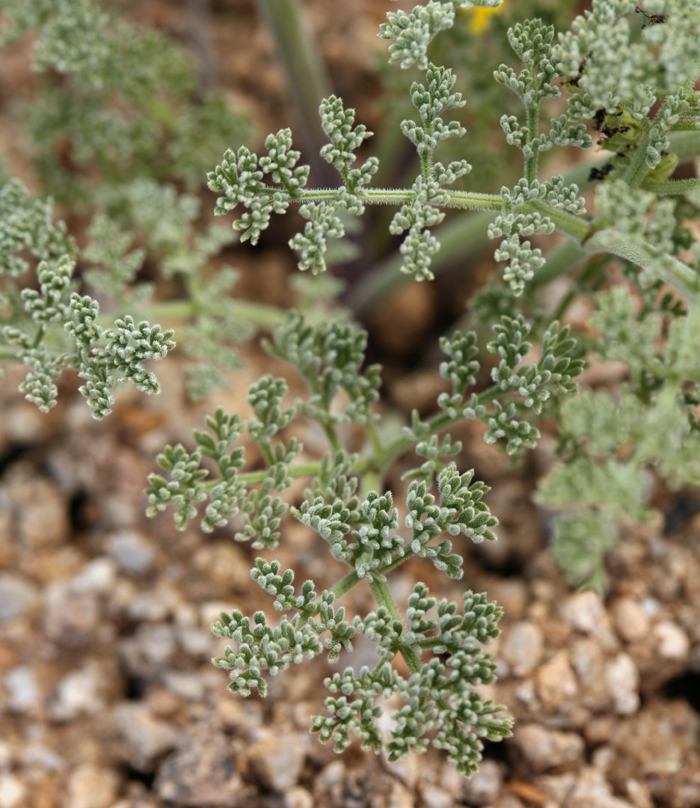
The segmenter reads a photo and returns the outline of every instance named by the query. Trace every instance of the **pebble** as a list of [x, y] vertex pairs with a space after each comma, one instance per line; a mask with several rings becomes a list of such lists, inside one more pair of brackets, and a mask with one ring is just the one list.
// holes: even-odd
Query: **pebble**
[[610, 651], [618, 650], [619, 643], [611, 625], [602, 600], [597, 593], [590, 591], [584, 591], [571, 596], [564, 601], [560, 611], [562, 618], [580, 632], [594, 636], [604, 649]]
[[168, 624], [150, 624], [146, 623], [139, 626], [134, 636], [122, 640], [118, 645], [118, 651], [120, 658], [128, 673], [133, 676], [138, 676], [148, 679], [157, 678], [161, 672], [169, 667], [173, 657], [178, 649], [175, 628]]
[[581, 700], [584, 706], [597, 710], [602, 710], [609, 705], [610, 695], [605, 684], [605, 657], [600, 647], [594, 640], [587, 638], [580, 638], [573, 643], [570, 652], [570, 658], [583, 692]]
[[101, 685], [105, 675], [94, 665], [90, 665], [82, 669], [71, 671], [62, 678], [47, 700], [47, 709], [50, 719], [57, 724], [72, 721], [82, 715], [92, 715], [103, 709], [103, 703], [100, 694]]
[[544, 640], [542, 631], [538, 625], [530, 621], [525, 620], [514, 624], [505, 635], [501, 645], [501, 652], [510, 665], [513, 673], [516, 677], [524, 677], [533, 671], [542, 659], [544, 648]]
[[0, 775], [0, 808], [24, 808], [27, 804], [27, 787], [20, 779], [13, 774], [9, 773]]
[[[164, 671], [162, 678], [163, 684], [171, 693], [180, 698], [195, 702], [202, 702], [208, 689], [210, 670], [203, 673], [197, 673], [177, 671]], [[221, 683], [219, 678], [216, 671], [211, 671], [215, 676], [217, 683]]]
[[566, 803], [567, 808], [634, 808], [633, 804], [612, 795], [610, 786], [604, 779], [600, 772], [587, 766], [583, 771], [578, 780]]
[[316, 798], [319, 805], [330, 805], [336, 802], [332, 797], [342, 794], [344, 780], [346, 773], [346, 766], [342, 760], [335, 760], [326, 765], [317, 776], [314, 782]]
[[111, 769], [101, 768], [88, 764], [84, 764], [75, 769], [72, 773], [68, 781], [66, 808], [110, 808], [116, 800], [121, 780], [117, 772]]
[[155, 759], [177, 747], [181, 741], [181, 732], [174, 726], [163, 721], [156, 720], [145, 705], [136, 703], [123, 702], [116, 705], [112, 711], [113, 724], [125, 747], [125, 754], [132, 767], [139, 771], [151, 771]]
[[658, 643], [658, 653], [666, 659], [674, 661], [683, 661], [689, 656], [690, 650], [690, 642], [687, 635], [680, 626], [671, 621], [663, 621], [655, 626], [652, 632]]
[[12, 620], [27, 615], [34, 607], [38, 598], [37, 588], [21, 576], [13, 573], [3, 572], [0, 575], [0, 622]]
[[391, 785], [391, 789], [388, 795], [386, 804], [387, 808], [414, 808], [415, 804], [414, 796], [401, 782], [395, 781]]
[[578, 686], [576, 677], [571, 667], [567, 653], [563, 651], [559, 651], [546, 663], [537, 670], [536, 679], [537, 693], [546, 710], [556, 710], [566, 702], [572, 702], [578, 695]]
[[159, 768], [154, 787], [159, 797], [167, 803], [190, 808], [233, 808], [253, 804], [254, 791], [250, 786], [245, 786], [228, 749], [225, 737], [220, 733], [188, 738], [179, 749], [167, 758]]
[[101, 611], [99, 597], [93, 592], [74, 592], [69, 581], [53, 581], [46, 589], [44, 609], [43, 627], [45, 635], [48, 639], [65, 648], [80, 648], [90, 645], [94, 639], [94, 635], [101, 621]]
[[607, 662], [605, 669], [605, 682], [608, 690], [613, 699], [615, 712], [621, 715], [632, 715], [639, 709], [640, 700], [639, 693], [639, 672], [634, 662], [630, 656], [624, 653], [620, 653], [613, 659]]
[[23, 768], [33, 771], [39, 770], [58, 772], [63, 770], [65, 766], [65, 761], [56, 751], [40, 743], [30, 743], [23, 751], [21, 760]]
[[66, 499], [55, 484], [49, 480], [38, 476], [35, 467], [25, 463], [16, 463], [8, 475], [7, 488], [14, 507], [17, 538], [28, 547], [35, 549], [58, 545], [66, 541], [70, 531], [70, 523]]
[[593, 633], [605, 616], [605, 611], [603, 603], [599, 595], [591, 591], [585, 591], [573, 595], [564, 601], [561, 610], [562, 617], [577, 629], [585, 633]]
[[279, 733], [275, 734], [266, 733], [247, 750], [246, 761], [249, 768], [259, 782], [267, 789], [282, 794], [298, 783], [306, 756], [307, 736]]
[[79, 574], [72, 579], [71, 586], [72, 591], [79, 594], [88, 593], [104, 594], [110, 591], [116, 578], [116, 566], [113, 560], [104, 556], [100, 556], [88, 562]]
[[[312, 794], [304, 788], [300, 786], [295, 786], [285, 793], [283, 802], [284, 808], [314, 808], [314, 800]], [[412, 804], [408, 808], [412, 808]]]
[[30, 666], [19, 666], [8, 671], [3, 678], [3, 682], [8, 695], [7, 705], [12, 712], [22, 714], [33, 710], [39, 705], [41, 696], [35, 672]]
[[161, 592], [151, 591], [144, 591], [130, 599], [126, 607], [126, 614], [132, 620], [138, 622], [146, 621], [156, 623], [166, 621], [172, 612], [172, 604], [165, 598]]
[[452, 808], [453, 804], [453, 797], [449, 792], [438, 786], [431, 784], [422, 784], [420, 788], [421, 799], [424, 808]]
[[478, 772], [472, 775], [470, 779], [464, 781], [461, 791], [460, 802], [476, 808], [496, 803], [502, 786], [503, 780], [501, 769], [497, 762], [488, 758], [481, 761]]
[[562, 766], [579, 764], [583, 761], [584, 747], [584, 739], [577, 733], [549, 729], [536, 724], [516, 726], [513, 739], [527, 761], [535, 772], [544, 772]]
[[628, 642], [633, 642], [642, 640], [648, 636], [650, 628], [650, 620], [641, 605], [635, 599], [624, 597], [617, 600], [611, 609], [616, 629], [621, 638]]
[[112, 536], [108, 542], [108, 552], [123, 573], [134, 576], [141, 576], [149, 572], [153, 565], [154, 559], [154, 551], [149, 540], [139, 532], [131, 530], [124, 530]]

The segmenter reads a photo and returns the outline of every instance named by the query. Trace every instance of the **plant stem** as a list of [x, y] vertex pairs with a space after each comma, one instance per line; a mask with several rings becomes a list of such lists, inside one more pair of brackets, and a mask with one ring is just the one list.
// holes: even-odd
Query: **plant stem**
[[670, 194], [676, 195], [688, 193], [700, 189], [700, 179], [696, 178], [677, 180], [655, 181], [647, 178], [641, 185], [642, 189], [659, 195]]
[[278, 54], [288, 78], [288, 88], [297, 108], [307, 159], [312, 165], [314, 175], [324, 184], [336, 183], [336, 173], [319, 156], [320, 150], [327, 140], [319, 122], [318, 110], [321, 101], [331, 95], [331, 81], [316, 40], [311, 34], [304, 18], [298, 0], [256, 0], [259, 11], [266, 21], [276, 43]]
[[[253, 323], [264, 328], [271, 328], [284, 322], [288, 316], [288, 311], [277, 307], [251, 301], [233, 300], [232, 305], [235, 314], [242, 319]], [[187, 300], [176, 300], [156, 303], [148, 308], [144, 313], [152, 321], [186, 320], [198, 314], [197, 304]], [[103, 327], [110, 327], [114, 321], [114, 314], [101, 314], [96, 322]]]
[[672, 256], [661, 254], [653, 247], [637, 237], [606, 229], [596, 232], [586, 243], [586, 248], [593, 252], [607, 252], [626, 259], [651, 272], [672, 286], [692, 302], [700, 291], [700, 287], [696, 273], [688, 266]]

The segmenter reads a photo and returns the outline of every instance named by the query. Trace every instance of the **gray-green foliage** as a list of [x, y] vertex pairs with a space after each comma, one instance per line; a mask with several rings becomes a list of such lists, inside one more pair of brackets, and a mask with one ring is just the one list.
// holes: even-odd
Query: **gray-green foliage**
[[606, 586], [604, 555], [616, 545], [618, 533], [617, 521], [621, 513], [634, 520], [644, 520], [654, 513], [650, 502], [652, 468], [673, 488], [700, 486], [700, 426], [694, 413], [699, 401], [700, 373], [698, 366], [698, 322], [676, 312], [663, 341], [664, 317], [661, 311], [640, 312], [625, 287], [617, 287], [596, 296], [597, 308], [591, 323], [603, 335], [596, 346], [600, 357], [624, 362], [629, 368], [630, 380], [617, 401], [608, 391], [584, 391], [562, 405], [560, 423], [561, 445], [567, 461], [559, 464], [541, 484], [537, 497], [540, 503], [563, 513], [554, 526], [554, 551], [572, 583], [584, 583], [601, 591]]
[[[286, 615], [275, 625], [260, 611], [249, 617], [238, 611], [223, 615], [213, 632], [235, 642], [214, 664], [230, 671], [230, 690], [245, 695], [267, 692], [267, 677], [322, 653], [333, 663], [343, 649], [351, 653], [353, 636], [359, 632], [376, 644], [381, 663], [372, 671], [346, 669], [325, 681], [332, 695], [326, 700], [329, 716], [312, 718], [312, 731], [319, 732], [322, 743], [332, 739], [338, 752], [346, 748], [353, 735], [377, 752], [385, 748], [391, 761], [432, 744], [447, 751], [461, 773], [475, 772], [484, 739], [497, 740], [510, 734], [510, 718], [498, 714], [503, 708], [481, 698], [477, 686], [493, 681], [495, 665], [482, 647], [497, 635], [501, 610], [481, 595], [465, 594], [462, 605], [429, 598], [426, 585], [417, 583], [403, 617], [386, 586], [389, 573], [413, 556], [426, 559], [452, 579], [461, 579], [463, 559], [453, 548], [453, 540], [462, 535], [476, 542], [495, 540], [496, 519], [482, 500], [489, 487], [440, 459], [460, 450], [448, 437], [438, 446], [434, 424], [446, 424], [442, 412], [413, 432], [386, 447], [374, 428], [377, 418], [370, 405], [378, 398], [379, 366], [363, 367], [366, 334], [345, 323], [308, 325], [300, 315], [292, 315], [276, 330], [268, 351], [286, 360], [307, 382], [308, 396], [286, 405], [287, 382], [267, 375], [249, 387], [248, 400], [254, 414], [247, 420], [219, 411], [207, 420], [207, 430], [194, 432], [195, 449], [168, 446], [158, 460], [164, 473], [150, 475], [149, 516], [172, 507], [177, 527], [184, 530], [189, 520], [198, 518], [205, 532], [231, 525], [237, 541], [251, 541], [255, 549], [275, 549], [280, 541], [284, 515], [289, 506], [285, 492], [298, 477], [312, 480], [303, 500], [290, 514], [325, 540], [332, 557], [347, 569], [335, 586], [317, 593], [313, 580], [294, 588], [294, 570], [281, 571], [280, 562], [257, 558], [251, 578], [274, 598], [273, 607]], [[379, 467], [414, 444], [426, 463], [405, 475], [412, 478], [402, 504], [403, 519], [391, 492], [361, 491], [358, 484], [370, 468]], [[472, 346], [476, 335], [457, 336], [444, 346], [451, 359], [444, 371], [462, 392], [473, 382]], [[316, 420], [327, 435], [329, 447], [320, 461], [300, 462], [301, 446], [289, 432], [297, 415]], [[378, 599], [378, 611], [350, 618], [336, 600], [363, 580]], [[373, 454], [357, 457], [345, 449], [340, 428], [352, 423], [366, 429]], [[395, 693], [407, 704], [393, 713], [397, 727], [384, 735], [380, 725], [383, 700]], [[245, 472], [246, 446], [239, 441], [244, 432], [265, 460], [265, 469]], [[407, 679], [392, 669], [391, 661], [400, 653], [412, 673]], [[437, 620], [425, 616], [437, 605]]]
[[[32, 199], [20, 182], [12, 180], [0, 189], [0, 230], [3, 234], [0, 245], [0, 266], [7, 277], [3, 288], [2, 335], [0, 339], [2, 358], [21, 362], [30, 369], [20, 388], [29, 400], [46, 412], [56, 404], [57, 389], [56, 382], [66, 368], [75, 368], [85, 383], [80, 389], [97, 419], [110, 413], [114, 399], [112, 391], [118, 382], [129, 381], [145, 393], [158, 393], [160, 388], [154, 374], [145, 368], [143, 361], [162, 359], [175, 346], [172, 330], [165, 331], [143, 319], [138, 324], [130, 314], [114, 319], [112, 325], [106, 327], [99, 322], [99, 303], [91, 297], [77, 293], [73, 275], [75, 264], [75, 245], [66, 235], [65, 224], [52, 222], [51, 203]], [[27, 271], [29, 265], [22, 254], [29, 254], [38, 260], [36, 271], [39, 288], [19, 288], [15, 279]], [[124, 272], [128, 275], [138, 266], [139, 256], [132, 255], [130, 265]], [[101, 257], [108, 263], [114, 263], [106, 251]], [[98, 229], [104, 230], [104, 223], [98, 221]], [[104, 234], [114, 237], [114, 231]]]
[[0, 44], [9, 44], [30, 32], [34, 37], [33, 66], [36, 71], [62, 77], [61, 81], [44, 80], [39, 86], [39, 97], [24, 103], [23, 111], [38, 151], [37, 167], [51, 194], [60, 201], [91, 203], [100, 189], [95, 187], [95, 175], [108, 185], [126, 184], [134, 177], [182, 180], [192, 188], [200, 185], [204, 171], [229, 138], [243, 135], [247, 128], [241, 116], [234, 113], [221, 96], [212, 96], [191, 104], [197, 86], [190, 60], [181, 48], [155, 29], [131, 25], [98, 0], [0, 0], [6, 23], [0, 32]]
[[[370, 205], [394, 205], [389, 232], [401, 237], [402, 270], [420, 281], [433, 279], [432, 260], [440, 248], [439, 227], [451, 209], [492, 211], [487, 237], [496, 240], [500, 277], [472, 300], [472, 319], [494, 331], [490, 342], [480, 332], [460, 330], [439, 341], [446, 358], [439, 370], [451, 389], [439, 395], [433, 415], [414, 413], [400, 435], [389, 434], [377, 409], [382, 368], [364, 363], [367, 335], [345, 317], [266, 314], [265, 324], [278, 323], [267, 349], [306, 382], [307, 396], [289, 402], [287, 379], [266, 374], [249, 388], [250, 418], [218, 409], [189, 445], [168, 446], [157, 459], [162, 471], [149, 477], [149, 516], [171, 508], [179, 530], [196, 518], [205, 532], [230, 529], [235, 539], [270, 552], [284, 540], [285, 520], [291, 516], [316, 533], [342, 570], [336, 584], [321, 591], [311, 579], [295, 587], [295, 571], [261, 556], [250, 573], [283, 618], [225, 612], [213, 631], [234, 643], [215, 664], [230, 672], [232, 692], [266, 694], [267, 677], [318, 655], [335, 664], [359, 632], [377, 647], [375, 670], [345, 668], [326, 679], [328, 715], [312, 718], [312, 729], [342, 752], [354, 737], [391, 760], [434, 746], [445, 749], [461, 773], [476, 771], [484, 739], [497, 740], [510, 734], [511, 720], [477, 690], [493, 680], [495, 665], [483, 648], [498, 634], [499, 607], [468, 591], [460, 604], [431, 598], [425, 583], [417, 583], [402, 612], [386, 581], [408, 558], [421, 558], [452, 579], [462, 578], [464, 561], [455, 542], [493, 540], [496, 521], [483, 499], [489, 488], [455, 463], [463, 447], [444, 432], [465, 419], [483, 421], [486, 439], [515, 456], [537, 445], [544, 417], [558, 423], [560, 459], [540, 486], [537, 502], [554, 511], [554, 553], [572, 582], [605, 587], [605, 555], [616, 543], [619, 517], [648, 518], [653, 473], [675, 487], [700, 484], [700, 355], [700, 252], [690, 223], [698, 219], [700, 180], [671, 178], [677, 162], [700, 156], [697, 78], [700, 68], [700, 0], [648, 0], [642, 13], [631, 0], [598, 0], [563, 34], [539, 19], [518, 21], [506, 35], [519, 67], [501, 64], [492, 77], [523, 109], [495, 115], [504, 143], [522, 153], [522, 171], [493, 194], [464, 189], [479, 175], [457, 149], [467, 130], [456, 117], [465, 104], [453, 71], [438, 64], [440, 39], [471, 9], [497, 8], [498, 0], [430, 0], [407, 11], [390, 12], [379, 36], [389, 42], [389, 61], [419, 71], [409, 90], [411, 110], [397, 128], [416, 151], [418, 170], [399, 188], [372, 187], [381, 165], [365, 153], [371, 134], [339, 97], [329, 96], [319, 108], [327, 141], [320, 154], [339, 174], [339, 188], [316, 188], [287, 128], [268, 136], [262, 156], [245, 146], [229, 150], [207, 178], [220, 216], [244, 208], [232, 226], [254, 245], [274, 218], [297, 205], [305, 227], [289, 240], [301, 269], [321, 274], [334, 259], [334, 245]], [[205, 268], [232, 236], [218, 228], [196, 229], [198, 200], [159, 183], [161, 170], [146, 170], [166, 140], [167, 175], [187, 180], [221, 129], [220, 108], [202, 106], [201, 118], [176, 104], [193, 80], [183, 60], [154, 34], [136, 35], [90, 1], [1, 0], [16, 35], [35, 30], [37, 66], [67, 75], [84, 94], [75, 102], [59, 87], [34, 117], [40, 133], [83, 131], [71, 154], [78, 163], [99, 165], [110, 187], [100, 192], [84, 258], [92, 265], [75, 278], [76, 248], [63, 226], [52, 221], [50, 202], [34, 201], [15, 180], [0, 188], [0, 270], [4, 276], [0, 357], [23, 362], [30, 368], [22, 390], [44, 410], [55, 403], [57, 376], [75, 367], [85, 382], [81, 389], [98, 418], [109, 411], [117, 379], [154, 393], [158, 384], [143, 361], [161, 358], [173, 346], [172, 335], [133, 314], [163, 312], [191, 318], [181, 331], [191, 352], [202, 359], [192, 377], [200, 393], [224, 381], [217, 367], [236, 363], [225, 341], [243, 336], [239, 305], [228, 296], [235, 276], [229, 269], [209, 276]], [[608, 166], [595, 165], [585, 184], [597, 183], [594, 214], [588, 214], [575, 169], [547, 177], [540, 157], [560, 147], [591, 148], [595, 137], [612, 155]], [[577, 389], [585, 347], [628, 366], [628, 378], [619, 394]], [[154, 304], [138, 276], [148, 256], [157, 256], [161, 273], [186, 289], [186, 300]], [[592, 297], [590, 329], [579, 342], [565, 323], [568, 306], [580, 293]], [[596, 254], [560, 299], [538, 299], [537, 288]], [[320, 458], [305, 453], [294, 431], [301, 420], [316, 422], [328, 445]], [[338, 600], [360, 582], [374, 595], [377, 610], [350, 616]], [[411, 449], [417, 458], [403, 477], [410, 482], [401, 497], [386, 487], [386, 471]], [[120, 93], [138, 112], [122, 121], [109, 105], [110, 93]], [[119, 315], [104, 322], [89, 289], [107, 298]], [[382, 731], [384, 701], [393, 696], [404, 703], [392, 712], [393, 729]], [[569, 241], [549, 257], [545, 238], [556, 230]], [[19, 285], [19, 276], [32, 268], [35, 260], [38, 283]], [[112, 181], [124, 165], [132, 167], [129, 182]], [[113, 65], [127, 53], [130, 69], [119, 75]], [[392, 663], [400, 655], [410, 673], [404, 677]], [[246, 469], [252, 443], [257, 465]]]

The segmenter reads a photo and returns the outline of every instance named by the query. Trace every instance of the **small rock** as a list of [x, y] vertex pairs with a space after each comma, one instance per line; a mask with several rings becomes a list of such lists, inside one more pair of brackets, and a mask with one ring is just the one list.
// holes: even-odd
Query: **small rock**
[[146, 574], [152, 567], [154, 559], [154, 551], [148, 539], [136, 531], [127, 530], [116, 534], [109, 541], [108, 546], [110, 555], [115, 560], [121, 571], [128, 575], [139, 576]]
[[460, 801], [474, 807], [496, 804], [503, 781], [501, 770], [496, 761], [489, 759], [483, 759], [479, 765], [479, 770], [464, 782], [461, 793]]
[[219, 733], [189, 739], [181, 748], [166, 759], [159, 768], [154, 787], [159, 797], [166, 802], [191, 808], [237, 808], [251, 803], [254, 794], [251, 788], [244, 785], [233, 759], [228, 750], [225, 737]]
[[[285, 793], [283, 802], [284, 808], [314, 808], [314, 799], [310, 792], [300, 786], [296, 786]], [[407, 807], [412, 808], [412, 803]]]
[[561, 615], [564, 620], [580, 632], [591, 635], [599, 642], [604, 650], [611, 652], [619, 650], [619, 641], [599, 595], [591, 591], [585, 591], [574, 595], [568, 598], [561, 607]]
[[267, 734], [262, 737], [248, 749], [246, 756], [247, 763], [251, 771], [262, 785], [266, 788], [277, 793], [283, 793], [298, 783], [305, 759], [306, 737], [293, 734]]
[[157, 678], [161, 671], [168, 668], [177, 650], [177, 644], [174, 627], [167, 624], [161, 625], [141, 624], [135, 635], [122, 640], [118, 645], [119, 656], [127, 671], [132, 676], [137, 676], [147, 679]]
[[103, 675], [93, 664], [83, 669], [71, 671], [62, 679], [47, 700], [47, 708], [50, 719], [56, 723], [61, 723], [71, 721], [82, 715], [95, 714], [103, 708], [100, 692]]
[[111, 589], [114, 583], [116, 575], [116, 566], [111, 559], [104, 557], [97, 557], [86, 564], [80, 574], [72, 579], [71, 584], [71, 588], [73, 592], [80, 594], [92, 592], [100, 594], [105, 594]]
[[560, 806], [564, 806], [577, 780], [576, 774], [568, 772], [560, 774], [544, 775], [537, 778], [534, 784], [523, 782], [517, 782], [517, 789], [513, 789], [513, 784], [509, 782], [509, 788], [528, 802], [537, 805], [546, 804]]
[[628, 642], [633, 642], [641, 640], [648, 636], [650, 628], [650, 620], [640, 604], [632, 598], [624, 597], [617, 600], [612, 608], [612, 612], [616, 629], [621, 638]]
[[208, 683], [207, 681], [209, 670], [206, 675], [199, 673], [175, 671], [165, 671], [162, 678], [163, 685], [174, 695], [187, 700], [195, 702], [199, 702], [203, 701], [207, 688]]
[[584, 739], [576, 733], [553, 730], [534, 724], [517, 726], [514, 733], [513, 740], [535, 772], [542, 772], [562, 766], [569, 765], [578, 765], [583, 761], [584, 747]]
[[178, 626], [177, 637], [180, 646], [184, 652], [193, 657], [199, 657], [204, 660], [209, 660], [212, 655], [212, 644], [214, 641], [211, 632], [208, 627], [206, 629], [197, 627]]
[[665, 621], [656, 625], [653, 630], [653, 636], [658, 640], [658, 651], [661, 656], [667, 659], [675, 661], [683, 661], [689, 656], [690, 650], [690, 642], [686, 634], [681, 627], [671, 621]]
[[447, 791], [436, 785], [430, 784], [422, 784], [420, 788], [421, 797], [424, 808], [452, 808], [453, 804], [453, 798]]
[[593, 633], [598, 627], [605, 616], [605, 611], [603, 603], [599, 595], [591, 591], [584, 591], [569, 597], [564, 603], [561, 610], [562, 617], [580, 631], [587, 633]]
[[609, 706], [610, 694], [605, 685], [605, 657], [600, 647], [594, 640], [587, 638], [579, 638], [572, 646], [570, 650], [570, 658], [583, 692], [581, 701], [584, 706], [596, 710], [601, 710]]
[[566, 802], [567, 808], [634, 808], [630, 803], [612, 795], [610, 786], [599, 771], [591, 768], [585, 768]]
[[629, 778], [625, 784], [628, 796], [636, 808], [654, 808], [654, 802], [649, 787], [646, 783], [636, 779]]
[[126, 758], [137, 771], [151, 771], [155, 759], [177, 747], [181, 740], [181, 732], [171, 724], [154, 719], [145, 705], [133, 703], [123, 702], [113, 707], [112, 718], [115, 728], [125, 747]]
[[36, 708], [40, 701], [40, 691], [34, 670], [28, 666], [19, 666], [8, 671], [5, 675], [3, 681], [8, 694], [8, 708], [15, 713], [26, 713]]
[[99, 598], [94, 592], [74, 592], [69, 581], [54, 581], [47, 587], [45, 599], [43, 626], [45, 635], [48, 639], [65, 648], [81, 648], [90, 644], [101, 621], [101, 612]]
[[7, 486], [14, 506], [17, 536], [21, 542], [34, 549], [60, 544], [67, 540], [70, 530], [70, 525], [67, 501], [56, 485], [49, 480], [37, 475], [36, 470], [28, 464], [20, 463], [14, 465], [10, 474]]
[[317, 803], [320, 805], [330, 805], [342, 804], [346, 766], [341, 760], [334, 760], [323, 768], [314, 781], [314, 791]]
[[24, 808], [27, 804], [27, 788], [21, 780], [11, 773], [0, 774], [0, 808]]
[[12, 620], [27, 615], [33, 608], [37, 600], [37, 588], [22, 577], [13, 573], [2, 572], [0, 576], [0, 622]]
[[608, 690], [613, 699], [615, 712], [621, 715], [631, 715], [637, 711], [640, 703], [639, 691], [639, 672], [634, 662], [630, 656], [624, 653], [620, 653], [606, 664], [605, 673], [605, 682]]
[[72, 773], [68, 782], [68, 789], [66, 808], [110, 808], [116, 800], [121, 779], [115, 770], [95, 767], [89, 764], [84, 764], [75, 769]]
[[544, 707], [549, 710], [555, 710], [567, 702], [572, 702], [578, 694], [578, 686], [576, 677], [571, 667], [566, 651], [560, 651], [550, 660], [539, 668], [536, 674], [537, 692]]
[[24, 768], [34, 772], [38, 770], [43, 770], [49, 772], [59, 772], [63, 770], [65, 766], [65, 762], [61, 756], [55, 751], [49, 747], [39, 743], [31, 743], [23, 750], [21, 761]]
[[391, 784], [391, 789], [386, 802], [387, 808], [414, 808], [415, 804], [414, 796], [401, 782], [395, 781]]
[[141, 622], [147, 621], [156, 623], [166, 621], [172, 612], [171, 605], [159, 592], [153, 591], [144, 591], [129, 600], [126, 610], [127, 615], [132, 621]]
[[585, 738], [589, 745], [596, 746], [607, 743], [610, 739], [617, 720], [613, 715], [601, 715], [590, 720], [586, 725], [584, 729]]
[[538, 665], [542, 658], [544, 647], [544, 643], [542, 631], [535, 623], [525, 620], [514, 624], [508, 631], [502, 643], [501, 652], [511, 666], [513, 674], [517, 677], [523, 677], [529, 674]]
[[222, 688], [218, 688], [216, 710], [218, 719], [225, 730], [248, 741], [252, 740], [257, 734], [262, 724], [262, 709], [259, 702], [254, 702], [249, 699], [232, 699], [226, 690], [220, 695]]

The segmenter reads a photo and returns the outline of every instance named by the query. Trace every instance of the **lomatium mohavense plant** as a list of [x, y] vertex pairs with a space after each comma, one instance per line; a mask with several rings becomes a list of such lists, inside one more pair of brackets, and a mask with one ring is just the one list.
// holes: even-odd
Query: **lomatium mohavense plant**
[[[562, 34], [538, 20], [518, 22], [507, 38], [520, 66], [500, 65], [493, 78], [521, 99], [523, 112], [499, 119], [506, 143], [522, 152], [522, 177], [495, 195], [453, 188], [458, 179], [479, 176], [464, 159], [439, 162], [441, 143], [466, 136], [466, 129], [449, 116], [465, 105], [449, 69], [434, 63], [434, 39], [470, 11], [499, 7], [499, 0], [430, 0], [409, 12], [390, 12], [379, 36], [389, 43], [390, 62], [419, 73], [409, 92], [415, 112], [400, 128], [417, 152], [420, 170], [408, 188], [375, 188], [378, 159], [364, 156], [370, 134], [340, 98], [331, 95], [319, 108], [328, 143], [320, 155], [340, 173], [339, 188], [316, 189], [287, 128], [268, 136], [262, 157], [245, 147], [228, 151], [208, 179], [221, 215], [243, 208], [233, 227], [254, 245], [275, 216], [297, 204], [306, 227], [289, 241], [302, 271], [324, 272], [330, 239], [342, 239], [347, 216], [361, 216], [369, 205], [394, 205], [391, 233], [401, 237], [402, 270], [419, 281], [432, 280], [431, 261], [440, 249], [439, 226], [450, 209], [491, 211], [488, 237], [495, 240], [501, 280], [474, 300], [473, 315], [492, 326], [493, 339], [483, 346], [473, 331], [442, 338], [441, 374], [452, 387], [438, 398], [434, 415], [424, 420], [415, 412], [402, 437], [388, 441], [373, 406], [379, 397], [380, 367], [363, 365], [367, 335], [350, 323], [310, 322], [299, 313], [280, 318], [268, 349], [306, 380], [308, 397], [286, 406], [286, 380], [266, 375], [249, 389], [250, 419], [218, 410], [195, 435], [196, 450], [168, 446], [158, 460], [163, 472], [150, 477], [150, 515], [172, 508], [179, 528], [198, 517], [205, 532], [236, 524], [235, 539], [272, 551], [284, 537], [285, 492], [298, 477], [308, 480], [305, 496], [290, 513], [320, 536], [347, 572], [332, 588], [318, 592], [313, 580], [295, 587], [295, 572], [259, 557], [251, 575], [285, 614], [276, 622], [261, 612], [223, 614], [213, 631], [236, 644], [214, 663], [230, 672], [232, 692], [266, 694], [268, 676], [322, 653], [333, 663], [359, 633], [376, 644], [380, 661], [373, 670], [346, 668], [328, 679], [327, 715], [312, 718], [312, 729], [342, 752], [354, 737], [393, 760], [434, 743], [466, 775], [476, 770], [484, 738], [497, 741], [511, 732], [503, 707], [481, 699], [478, 686], [493, 681], [495, 665], [484, 648], [498, 633], [499, 607], [467, 591], [460, 604], [431, 597], [425, 584], [417, 583], [403, 612], [395, 602], [387, 579], [395, 568], [416, 555], [454, 579], [461, 578], [463, 559], [453, 550], [452, 539], [493, 540], [496, 520], [482, 499], [488, 488], [450, 460], [461, 448], [445, 431], [467, 418], [485, 422], [485, 439], [515, 456], [537, 445], [544, 415], [559, 422], [560, 460], [539, 487], [538, 503], [556, 511], [553, 549], [571, 581], [604, 587], [604, 554], [614, 545], [620, 512], [637, 519], [649, 515], [650, 466], [673, 487], [700, 483], [700, 350], [700, 251], [697, 238], [700, 179], [673, 179], [676, 166], [700, 157], [700, 116], [695, 85], [700, 69], [700, 0], [648, 0], [643, 9], [631, 0], [598, 0]], [[3, 357], [27, 364], [26, 396], [46, 410], [55, 402], [54, 378], [66, 367], [76, 367], [87, 382], [81, 390], [99, 418], [109, 412], [115, 380], [125, 379], [152, 393], [158, 384], [142, 363], [173, 348], [172, 333], [127, 315], [100, 326], [96, 302], [76, 289], [71, 275], [75, 247], [62, 226], [52, 224], [48, 203], [34, 200], [13, 180], [0, 193], [0, 266], [8, 278], [23, 273], [27, 251], [38, 260], [39, 291], [6, 286]], [[586, 350], [626, 363], [630, 374], [619, 396], [577, 389]], [[329, 447], [319, 461], [299, 461], [302, 446], [290, 432], [299, 413], [320, 423]], [[404, 522], [383, 477], [394, 460], [412, 449], [419, 460], [409, 473]], [[562, 323], [572, 300], [586, 294], [595, 306], [589, 330], [577, 340]], [[583, 175], [596, 192], [587, 202], [569, 175], [579, 173], [577, 149], [590, 149], [598, 140], [611, 159], [588, 166]], [[348, 616], [339, 599], [363, 579], [376, 597], [376, 612]], [[562, 175], [540, 176], [540, 156], [555, 147], [568, 147], [573, 167]], [[569, 286], [554, 307], [536, 298], [538, 288], [563, 275]], [[367, 444], [357, 455], [342, 443], [347, 423], [364, 428]], [[247, 472], [243, 433], [259, 447], [265, 469]], [[476, 375], [485, 352], [493, 353], [492, 385], [481, 390]], [[558, 231], [566, 240], [547, 254], [530, 239]], [[388, 731], [379, 722], [385, 701], [400, 700]], [[105, 276], [116, 284], [112, 295], [127, 307], [116, 269]], [[106, 244], [118, 237], [102, 220], [95, 225]], [[107, 271], [116, 253], [95, 251]], [[398, 656], [406, 662], [407, 676], [393, 664]]]

